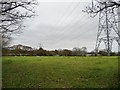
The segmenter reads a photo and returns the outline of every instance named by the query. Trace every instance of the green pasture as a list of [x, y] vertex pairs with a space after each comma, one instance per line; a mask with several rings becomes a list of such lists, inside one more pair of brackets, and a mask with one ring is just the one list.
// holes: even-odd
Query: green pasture
[[114, 88], [118, 87], [118, 57], [114, 56], [106, 57], [107, 56], [101, 57], [103, 56], [93, 57], [71, 57], [55, 56], [39, 56], [41, 57], [35, 56], [25, 56], [27, 57], [21, 56], [16, 56], [18, 57], [12, 56], [6, 56], [2, 58], [2, 87], [5, 88]]

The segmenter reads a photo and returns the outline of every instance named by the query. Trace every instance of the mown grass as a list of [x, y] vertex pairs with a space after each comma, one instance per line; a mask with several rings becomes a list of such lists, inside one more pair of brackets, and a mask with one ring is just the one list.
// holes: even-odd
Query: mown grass
[[116, 57], [59, 57], [55, 56], [47, 57], [24, 57], [21, 56], [17, 57], [3, 57], [3, 62], [2, 60], [3, 68], [2, 74], [3, 76], [3, 88], [111, 88], [118, 87], [118, 58]]

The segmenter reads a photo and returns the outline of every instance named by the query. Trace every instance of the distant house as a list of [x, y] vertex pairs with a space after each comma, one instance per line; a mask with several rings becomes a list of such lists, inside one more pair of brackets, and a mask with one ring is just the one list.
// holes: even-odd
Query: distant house
[[11, 50], [19, 49], [27, 51], [32, 51], [33, 50], [32, 47], [28, 46], [25, 46], [20, 44], [18, 45], [14, 45], [11, 47], [8, 48]]
[[86, 56], [93, 56], [93, 54], [88, 54], [90, 53], [86, 54]]

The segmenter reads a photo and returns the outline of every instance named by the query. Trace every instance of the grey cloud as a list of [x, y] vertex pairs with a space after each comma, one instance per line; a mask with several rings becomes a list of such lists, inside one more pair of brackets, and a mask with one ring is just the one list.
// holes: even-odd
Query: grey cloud
[[47, 49], [51, 50], [52, 49], [66, 48], [70, 49], [77, 46], [78, 47], [86, 46], [88, 49], [89, 50], [93, 50], [95, 46], [96, 38], [98, 23], [98, 19], [97, 17], [95, 18], [94, 19], [89, 17], [90, 16], [82, 12], [83, 8], [89, 3], [85, 3], [81, 2], [82, 3], [74, 2], [52, 2], [40, 2], [40, 4], [36, 9], [36, 10], [38, 16], [29, 20], [27, 20], [23, 23], [28, 26], [19, 36], [13, 36], [14, 39], [12, 44], [18, 44], [29, 45], [37, 48], [39, 43], [42, 43], [44, 48]]

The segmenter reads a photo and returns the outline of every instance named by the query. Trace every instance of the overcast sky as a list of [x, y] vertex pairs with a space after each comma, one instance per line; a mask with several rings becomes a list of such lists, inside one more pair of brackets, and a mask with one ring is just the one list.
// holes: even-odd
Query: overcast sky
[[[87, 14], [81, 11], [85, 8], [86, 5], [90, 4], [90, 2], [83, 2], [84, 0], [80, 0], [81, 2], [76, 2], [76, 0], [73, 2], [68, 1], [64, 2], [61, 2], [61, 0], [57, 0], [60, 2], [54, 2], [56, 1], [52, 0], [52, 2], [48, 2], [48, 0], [45, 0], [43, 3], [43, 0], [38, 0], [39, 2], [39, 4], [36, 8], [35, 7], [37, 16], [34, 18], [25, 20], [24, 24], [25, 22], [26, 27], [21, 34], [13, 35], [13, 40], [11, 44], [12, 45], [16, 44], [20, 44], [24, 45], [31, 46], [34, 48], [38, 48], [39, 47], [39, 43], [41, 43], [44, 49], [50, 50], [59, 49], [71, 49], [74, 47], [87, 47], [88, 51], [94, 50], [95, 46], [96, 38], [98, 27], [98, 17], [92, 18]], [[117, 45], [113, 47], [113, 50], [117, 50]], [[101, 44], [101, 48], [102, 48], [104, 44]], [[87, 1], [91, 1], [92, 0], [85, 0]]]

